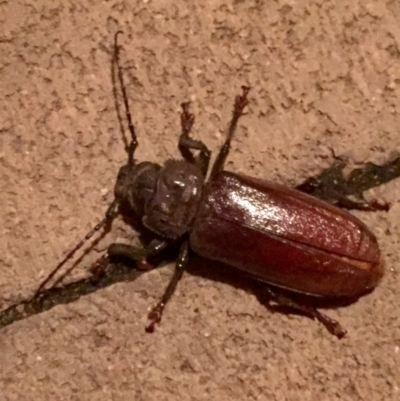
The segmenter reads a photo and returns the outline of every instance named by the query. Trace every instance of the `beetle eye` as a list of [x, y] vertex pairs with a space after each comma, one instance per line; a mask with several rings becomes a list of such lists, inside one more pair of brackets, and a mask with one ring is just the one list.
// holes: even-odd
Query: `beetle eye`
[[128, 173], [126, 166], [122, 167], [119, 171], [117, 176], [117, 180], [120, 180], [125, 179]]

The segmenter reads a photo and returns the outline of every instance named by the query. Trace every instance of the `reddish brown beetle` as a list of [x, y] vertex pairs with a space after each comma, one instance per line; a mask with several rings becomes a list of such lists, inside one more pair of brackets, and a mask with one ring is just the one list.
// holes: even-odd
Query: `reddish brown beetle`
[[[232, 120], [228, 129], [227, 138], [214, 163], [208, 182], [204, 184], [211, 153], [202, 142], [193, 139], [189, 136], [194, 120], [187, 103], [182, 104], [182, 133], [179, 140], [179, 148], [185, 160], [168, 160], [163, 166], [149, 162], [135, 163], [133, 156], [138, 144], [129, 109], [128, 100], [119, 63], [119, 52], [117, 42], [118, 32], [115, 37], [115, 59], [127, 118], [132, 139], [128, 148], [128, 163], [120, 169], [115, 187], [115, 199], [110, 206], [104, 219], [73, 249], [40, 286], [36, 295], [73, 254], [97, 231], [115, 218], [125, 204], [131, 212], [140, 217], [143, 226], [153, 233], [155, 239], [145, 248], [121, 244], [113, 244], [97, 264], [98, 269], [112, 256], [123, 255], [136, 261], [140, 268], [149, 268], [147, 261], [169, 246], [179, 244], [180, 252], [174, 274], [161, 300], [149, 315], [151, 322], [147, 330], [152, 332], [155, 324], [160, 322], [165, 305], [173, 293], [187, 263], [190, 249], [207, 258], [222, 262], [244, 271], [259, 280], [290, 291], [321, 297], [353, 297], [361, 295], [376, 286], [383, 274], [379, 248], [375, 237], [364, 224], [349, 213], [327, 203], [298, 191], [264, 181], [224, 171], [223, 168], [238, 121], [247, 103], [249, 88], [244, 87], [241, 95], [236, 97]], [[266, 286], [266, 291], [273, 300], [280, 304], [291, 306], [321, 321], [332, 332], [340, 338], [346, 333], [337, 322], [322, 314], [313, 307], [302, 305], [279, 293], [274, 287]], [[364, 206], [348, 200], [347, 205], [369, 209], [385, 208], [376, 204]], [[195, 157], [193, 150], [200, 152]]]

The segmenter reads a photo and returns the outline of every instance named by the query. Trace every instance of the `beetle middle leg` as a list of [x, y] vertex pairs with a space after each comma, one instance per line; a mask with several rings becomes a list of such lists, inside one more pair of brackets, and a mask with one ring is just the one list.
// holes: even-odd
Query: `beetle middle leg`
[[189, 243], [186, 239], [181, 246], [179, 255], [176, 264], [175, 270], [171, 279], [161, 299], [158, 303], [150, 312], [148, 316], [150, 323], [146, 328], [146, 332], [150, 333], [154, 331], [156, 324], [160, 323], [164, 309], [167, 303], [173, 294], [182, 276], [187, 264], [189, 257]]
[[274, 301], [278, 305], [291, 308], [300, 312], [312, 318], [316, 319], [324, 325], [330, 333], [334, 335], [340, 339], [346, 335], [347, 331], [341, 326], [339, 322], [320, 312], [314, 307], [309, 305], [302, 304], [280, 293], [279, 294], [279, 290], [272, 289], [271, 287], [267, 286], [265, 289], [270, 300]]
[[[180, 151], [182, 155], [186, 161], [199, 167], [205, 177], [206, 173], [207, 174], [211, 153], [204, 143], [193, 139], [189, 136], [194, 122], [194, 118], [193, 114], [189, 112], [190, 103], [186, 102], [181, 104], [182, 109], [181, 120], [182, 133], [181, 133], [178, 146]], [[192, 150], [197, 150], [201, 153], [196, 157], [193, 155]]]
[[229, 153], [232, 138], [236, 130], [237, 125], [239, 118], [243, 115], [243, 111], [247, 104], [248, 104], [247, 95], [250, 89], [250, 88], [242, 85], [242, 94], [237, 96], [236, 95], [232, 118], [229, 126], [226, 139], [219, 152], [212, 168], [210, 177], [212, 177], [219, 171], [223, 170], [226, 159]]

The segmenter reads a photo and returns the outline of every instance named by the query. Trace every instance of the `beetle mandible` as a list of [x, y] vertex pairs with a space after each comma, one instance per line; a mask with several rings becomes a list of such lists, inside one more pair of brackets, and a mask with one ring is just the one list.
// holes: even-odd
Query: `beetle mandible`
[[[85, 242], [120, 213], [123, 205], [140, 218], [143, 226], [154, 234], [154, 238], [146, 248], [122, 244], [112, 244], [96, 264], [99, 268], [113, 256], [122, 255], [135, 261], [138, 267], [145, 269], [151, 266], [146, 262], [174, 243], [179, 245], [180, 249], [174, 273], [160, 301], [149, 313], [150, 325], [145, 329], [152, 332], [156, 324], [160, 322], [163, 311], [186, 267], [191, 250], [207, 258], [227, 264], [267, 283], [265, 290], [271, 299], [280, 304], [292, 307], [322, 322], [332, 333], [341, 338], [346, 333], [339, 323], [312, 307], [303, 305], [278, 292], [279, 288], [318, 297], [357, 297], [375, 287], [384, 274], [377, 239], [364, 224], [348, 212], [297, 190], [223, 170], [238, 121], [248, 103], [249, 88], [243, 85], [241, 94], [235, 98], [232, 118], [228, 128], [225, 141], [219, 152], [206, 182], [211, 153], [203, 143], [189, 136], [195, 119], [189, 110], [189, 103], [182, 103], [181, 124], [182, 130], [178, 146], [184, 160], [168, 160], [162, 165], [149, 162], [135, 163], [134, 154], [138, 145], [119, 59], [118, 31], [115, 35], [114, 57], [131, 138], [127, 151], [128, 162], [120, 168], [114, 190], [115, 198], [107, 210], [105, 218], [92, 229], [66, 256], [40, 285], [35, 295], [39, 294], [46, 284]], [[362, 209], [380, 209], [377, 204], [361, 206]], [[358, 205], [348, 200], [353, 207]]]

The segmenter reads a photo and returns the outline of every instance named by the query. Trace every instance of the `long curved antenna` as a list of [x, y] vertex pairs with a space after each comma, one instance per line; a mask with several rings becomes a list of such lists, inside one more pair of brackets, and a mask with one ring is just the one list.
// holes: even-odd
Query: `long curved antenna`
[[122, 31], [118, 31], [115, 35], [114, 42], [115, 47], [114, 58], [115, 62], [117, 66], [118, 74], [118, 78], [120, 85], [124, 104], [126, 116], [128, 123], [128, 127], [131, 134], [132, 139], [129, 145], [128, 150], [128, 165], [131, 166], [134, 164], [133, 155], [138, 145], [137, 139], [134, 126], [132, 122], [132, 119], [129, 107], [129, 103], [125, 87], [122, 71], [120, 65], [119, 56], [118, 35], [123, 33]]
[[85, 242], [91, 238], [94, 234], [113, 220], [118, 213], [118, 207], [119, 202], [115, 199], [111, 204], [107, 210], [105, 218], [93, 227], [79, 243], [69, 251], [56, 267], [52, 271], [41, 283], [35, 293], [34, 298], [38, 296], [41, 291], [44, 287], [74, 254], [78, 250], [83, 246]]
[[[84, 244], [87, 241], [97, 232], [113, 220], [118, 213], [119, 199], [114, 199], [107, 211], [104, 219], [94, 226], [78, 244], [70, 250], [60, 262], [39, 286], [34, 295], [34, 298], [38, 296], [41, 291], [44, 287], [64, 265], [68, 260], [72, 258], [76, 251], [80, 249]], [[132, 166], [134, 163], [133, 154], [138, 145], [137, 139], [129, 108], [129, 103], [124, 83], [123, 76], [119, 61], [119, 56], [118, 35], [123, 33], [122, 31], [118, 31], [115, 35], [114, 40], [114, 55], [113, 62], [116, 62], [118, 73], [118, 78], [120, 85], [129, 129], [132, 139], [128, 147], [128, 165]], [[74, 267], [72, 267], [68, 272], [72, 271]]]

